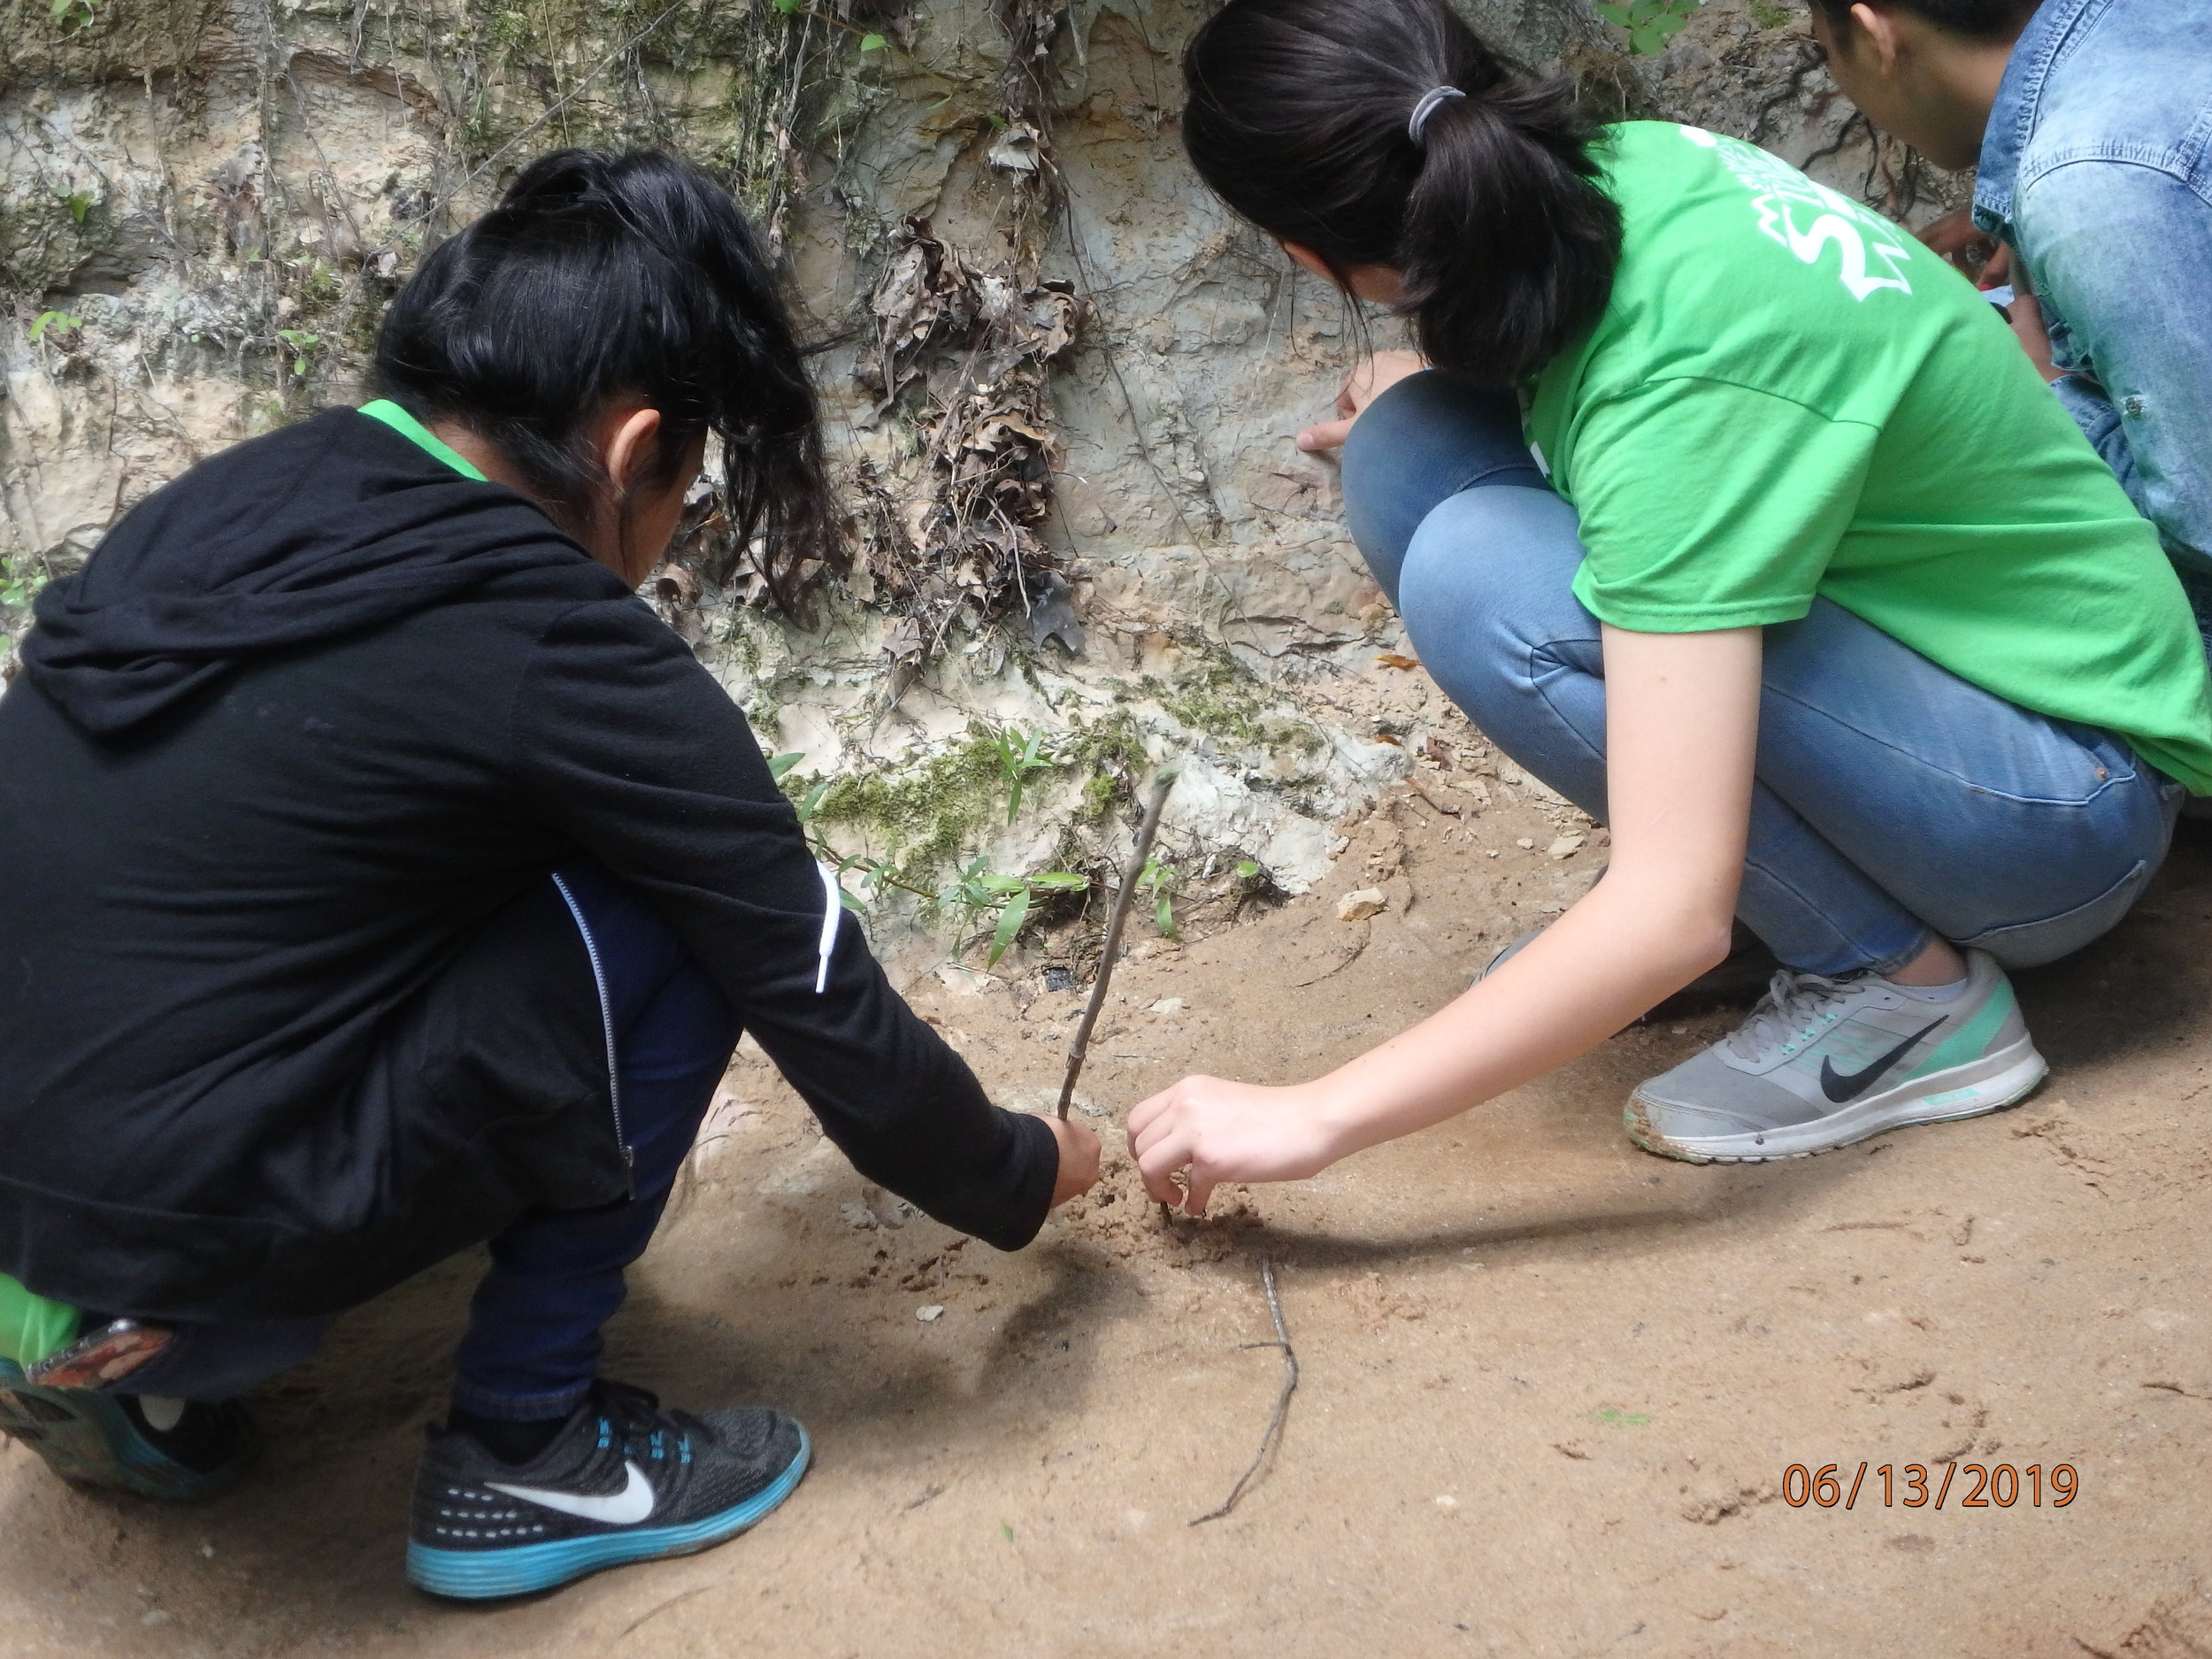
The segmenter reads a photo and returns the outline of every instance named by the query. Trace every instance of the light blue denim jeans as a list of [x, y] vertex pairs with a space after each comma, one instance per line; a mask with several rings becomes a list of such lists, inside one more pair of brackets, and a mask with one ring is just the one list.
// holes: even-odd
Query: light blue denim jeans
[[[1766, 628], [1756, 777], [1739, 918], [1791, 968], [1830, 975], [1901, 966], [1939, 935], [2019, 968], [2053, 961], [2092, 941], [2121, 920], [2164, 858], [2184, 793], [2110, 733], [2028, 712], [1956, 677], [1832, 603], [1819, 599], [1803, 620]], [[1343, 456], [1343, 486], [1350, 529], [1373, 575], [1397, 606], [1424, 667], [1488, 738], [1527, 772], [1605, 822], [1605, 687], [1599, 624], [1571, 591], [1583, 554], [1574, 510], [1547, 486], [1524, 444], [1515, 400], [1429, 372], [1394, 386], [1358, 419]]]
[[2139, 511], [2159, 526], [2168, 553], [2190, 583], [2200, 625], [2212, 640], [2212, 334], [2206, 324], [2212, 296], [2212, 13], [2197, 0], [2044, 0], [2012, 49], [1985, 133], [1974, 197], [1976, 224], [2009, 242], [2017, 255], [2013, 280], [2039, 296], [2060, 378], [2053, 389], [2116, 474]]

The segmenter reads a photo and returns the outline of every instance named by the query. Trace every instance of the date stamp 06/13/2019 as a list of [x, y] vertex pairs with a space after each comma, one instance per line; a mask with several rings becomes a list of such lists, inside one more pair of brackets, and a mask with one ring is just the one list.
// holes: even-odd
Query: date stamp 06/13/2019
[[[1878, 1484], [1879, 1507], [1942, 1509], [1951, 1497], [1955, 1477], [1966, 1477], [1954, 1507], [1961, 1509], [2011, 1509], [2025, 1498], [2030, 1508], [2049, 1507], [2062, 1509], [2079, 1494], [2079, 1473], [2071, 1463], [2026, 1465], [1946, 1463], [1934, 1466], [1941, 1471], [1939, 1483], [1931, 1491], [1931, 1466], [1918, 1463], [1870, 1465], [1863, 1460], [1847, 1476], [1842, 1465], [1831, 1463], [1815, 1470], [1803, 1463], [1790, 1464], [1784, 1473], [1781, 1495], [1791, 1507], [1852, 1509], [1860, 1500], [1870, 1471]], [[1878, 1492], [1869, 1487], [1864, 1493], [1871, 1508]]]

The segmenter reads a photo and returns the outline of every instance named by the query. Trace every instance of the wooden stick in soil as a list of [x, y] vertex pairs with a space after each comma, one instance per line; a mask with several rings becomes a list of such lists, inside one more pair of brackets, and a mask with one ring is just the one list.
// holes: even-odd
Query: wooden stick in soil
[[1126, 866], [1110, 916], [1103, 947], [1091, 995], [1069, 1052], [1067, 1070], [1056, 1106], [1056, 1117], [1065, 1121], [1087, 1055], [1088, 1042], [1103, 1005], [1118, 956], [1122, 933], [1139, 879], [1148, 862], [1164, 805], [1177, 775], [1171, 767], [1158, 773], [1142, 819], [1132, 859]]

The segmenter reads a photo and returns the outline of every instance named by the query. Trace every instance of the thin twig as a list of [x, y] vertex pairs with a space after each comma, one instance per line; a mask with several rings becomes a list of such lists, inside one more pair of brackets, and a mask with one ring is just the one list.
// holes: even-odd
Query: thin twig
[[1280, 1349], [1285, 1362], [1285, 1377], [1278, 1402], [1252, 1461], [1220, 1507], [1187, 1523], [1191, 1527], [1228, 1516], [1279, 1442], [1291, 1399], [1299, 1384], [1299, 1363], [1285, 1323], [1271, 1261], [1263, 1258], [1263, 1282], [1277, 1338], [1272, 1341], [1240, 1345], [1244, 1348], [1272, 1348]]
[[1110, 981], [1126, 917], [1139, 880], [1147, 864], [1164, 808], [1177, 775], [1171, 767], [1159, 772], [1141, 826], [1133, 857], [1124, 869], [1121, 883], [1110, 918], [1093, 990], [1068, 1056], [1068, 1066], [1056, 1108], [1057, 1118], [1065, 1121], [1087, 1050], [1088, 1042], [1100, 1013]]

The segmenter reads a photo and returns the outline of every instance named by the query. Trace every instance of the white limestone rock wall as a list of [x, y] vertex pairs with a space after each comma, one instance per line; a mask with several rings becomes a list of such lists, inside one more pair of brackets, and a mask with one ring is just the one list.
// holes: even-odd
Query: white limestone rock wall
[[[380, 308], [429, 242], [481, 209], [526, 157], [560, 143], [669, 143], [729, 176], [787, 252], [826, 350], [818, 360], [839, 472], [854, 487], [860, 557], [850, 572], [824, 572], [803, 618], [775, 616], [743, 577], [666, 588], [663, 604], [778, 750], [804, 752], [795, 779], [844, 779], [828, 833], [843, 848], [890, 856], [929, 840], [1007, 871], [1110, 861], [1130, 783], [1147, 758], [1183, 764], [1164, 842], [1191, 892], [1249, 857], [1294, 893], [1320, 879], [1340, 841], [1333, 826], [1420, 765], [1484, 756], [1479, 739], [1417, 673], [1388, 664], [1404, 638], [1342, 534], [1333, 464], [1297, 453], [1290, 434], [1324, 411], [1356, 345], [1340, 303], [1219, 209], [1189, 174], [1176, 134], [1179, 50], [1209, 7], [1194, 0], [0, 0], [0, 634], [20, 632], [27, 589], [81, 563], [118, 514], [200, 457], [319, 405], [355, 400]], [[902, 403], [864, 384], [881, 331], [872, 303], [908, 221], [919, 221], [995, 293], [1079, 296], [1077, 339], [1055, 355], [1003, 358], [1024, 419], [1039, 509], [1013, 595], [979, 617], [973, 575], [921, 535], [902, 555], [950, 595], [924, 618], [875, 576], [885, 525], [919, 525], [949, 467], [931, 449], [930, 400], [964, 397], [956, 341]], [[1868, 142], [1802, 54], [1798, 6], [1711, 0], [1661, 57], [1635, 58], [1582, 0], [1481, 0], [1469, 12], [1528, 59], [1567, 66], [1601, 108], [1662, 112], [1761, 139], [1793, 161], [1843, 140], [1816, 168], [1832, 184], [1925, 214], [1941, 192]], [[1015, 823], [974, 745], [1005, 726], [1051, 734], [1067, 764], [1033, 775]], [[1017, 36], [1044, 50], [1010, 64]]]

